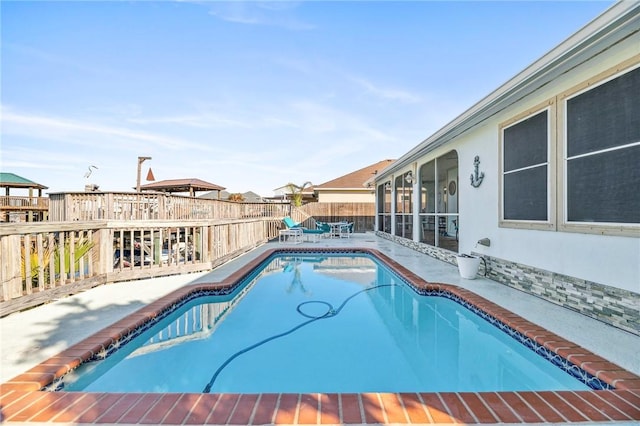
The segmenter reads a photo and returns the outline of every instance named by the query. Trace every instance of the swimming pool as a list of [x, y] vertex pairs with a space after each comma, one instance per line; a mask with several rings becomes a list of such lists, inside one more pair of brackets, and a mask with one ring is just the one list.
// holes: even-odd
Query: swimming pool
[[411, 285], [372, 256], [361, 253], [292, 253], [271, 256], [238, 284], [215, 292], [201, 292], [166, 310], [157, 323], [148, 325], [134, 336], [92, 359], [56, 383], [56, 389], [91, 392], [292, 393], [328, 392], [351, 393], [376, 392], [478, 392], [576, 390], [610, 388], [607, 384], [574, 366], [450, 292], [421, 289]]
[[[409, 270], [393, 257], [375, 249], [353, 247], [267, 248], [243, 261], [225, 279], [215, 282], [196, 282], [173, 291], [46, 360], [0, 386], [0, 416], [8, 423], [30, 421], [58, 424], [210, 424], [277, 425], [364, 424], [543, 424], [563, 422], [575, 424], [639, 421], [640, 417], [638, 394], [640, 377], [566, 339], [527, 320], [471, 291], [451, 284], [430, 282]], [[165, 317], [186, 303], [200, 296], [231, 295], [245, 278], [250, 278], [272, 255], [367, 253], [391, 269], [420, 294], [449, 298], [467, 307], [526, 346], [532, 348], [563, 369], [588, 381], [592, 390], [502, 392], [304, 393], [154, 393], [66, 392], [58, 385], [68, 373], [84, 363], [111, 354], [144, 331], [155, 321]]]

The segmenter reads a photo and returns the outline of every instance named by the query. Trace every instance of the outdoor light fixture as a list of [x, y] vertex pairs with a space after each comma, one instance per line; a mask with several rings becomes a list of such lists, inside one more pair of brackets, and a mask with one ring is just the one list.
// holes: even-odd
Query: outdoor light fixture
[[405, 181], [410, 184], [413, 184], [414, 180], [413, 176], [412, 171], [410, 171], [406, 174], [405, 179]]
[[384, 185], [385, 189], [390, 189], [391, 187], [391, 181], [387, 181]]

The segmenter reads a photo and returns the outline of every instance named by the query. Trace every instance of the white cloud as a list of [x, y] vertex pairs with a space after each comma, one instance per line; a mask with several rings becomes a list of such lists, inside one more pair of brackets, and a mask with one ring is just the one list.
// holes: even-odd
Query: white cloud
[[352, 81], [365, 89], [367, 93], [384, 100], [392, 100], [407, 103], [417, 103], [422, 101], [421, 97], [408, 91], [399, 89], [382, 87], [374, 85], [373, 83], [363, 78], [352, 78]]
[[298, 31], [305, 31], [315, 29], [314, 25], [302, 21], [298, 18], [293, 13], [300, 3], [279, 1], [274, 2], [244, 1], [226, 1], [222, 2], [207, 3], [210, 7], [209, 14], [225, 21], [235, 23], [247, 25], [257, 25], [278, 27]]
[[135, 144], [143, 144], [147, 146], [158, 146], [166, 149], [177, 150], [192, 148], [206, 149], [206, 146], [201, 145], [179, 138], [135, 130], [124, 127], [112, 126], [84, 121], [56, 117], [14, 112], [3, 106], [2, 111], [2, 134], [8, 134], [37, 137], [45, 139], [63, 141], [67, 143], [74, 143], [78, 145], [93, 146], [99, 141], [107, 140], [111, 143], [119, 143], [124, 145]]

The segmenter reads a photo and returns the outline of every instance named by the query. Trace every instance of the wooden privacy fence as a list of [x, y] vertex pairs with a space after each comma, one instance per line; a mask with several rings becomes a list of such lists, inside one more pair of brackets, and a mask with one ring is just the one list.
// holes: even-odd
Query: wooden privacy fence
[[314, 221], [331, 222], [346, 221], [354, 223], [354, 232], [374, 231], [375, 213], [375, 203], [323, 203], [317, 202], [306, 204], [299, 208], [307, 215], [313, 217]]
[[239, 219], [160, 221], [94, 221], [55, 223], [8, 224], [0, 226], [0, 281], [1, 285], [0, 316], [50, 301], [55, 298], [105, 283], [208, 270], [277, 236], [281, 223], [280, 217], [259, 217]]

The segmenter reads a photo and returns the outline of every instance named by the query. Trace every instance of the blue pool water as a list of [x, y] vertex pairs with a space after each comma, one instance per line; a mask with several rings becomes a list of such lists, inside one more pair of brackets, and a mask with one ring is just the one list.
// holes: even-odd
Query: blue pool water
[[233, 297], [209, 296], [193, 300], [103, 360], [85, 364], [64, 379], [64, 389], [103, 392], [223, 392], [246, 393], [277, 392], [297, 393], [318, 392], [373, 392], [492, 391], [589, 389], [584, 384], [457, 302], [444, 297], [419, 295], [387, 268], [368, 256], [319, 256], [302, 255], [275, 257]]

